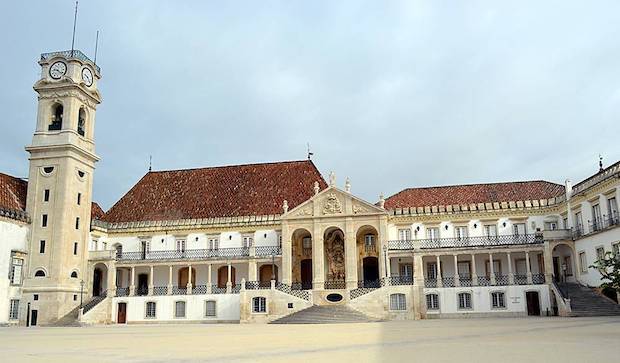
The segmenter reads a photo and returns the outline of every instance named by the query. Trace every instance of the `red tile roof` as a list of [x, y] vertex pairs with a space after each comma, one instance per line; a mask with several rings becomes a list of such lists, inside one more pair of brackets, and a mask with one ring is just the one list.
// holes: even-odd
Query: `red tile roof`
[[282, 202], [287, 199], [289, 210], [314, 196], [313, 185], [318, 181], [321, 189], [327, 188], [326, 183], [311, 160], [215, 167], [171, 171], [149, 172], [106, 213], [102, 220], [113, 223], [168, 220], [261, 215], [282, 215]]
[[98, 203], [94, 202], [92, 202], [91, 207], [91, 220], [100, 220], [105, 214], [105, 213], [99, 205]]
[[388, 198], [385, 203], [385, 208], [390, 209], [414, 207], [456, 205], [468, 204], [547, 199], [563, 194], [565, 189], [562, 185], [545, 181], [524, 181], [522, 182], [515, 182], [446, 186], [414, 188], [406, 189]]
[[13, 211], [25, 212], [26, 208], [27, 181], [5, 174], [0, 173], [0, 209], [3, 209]]

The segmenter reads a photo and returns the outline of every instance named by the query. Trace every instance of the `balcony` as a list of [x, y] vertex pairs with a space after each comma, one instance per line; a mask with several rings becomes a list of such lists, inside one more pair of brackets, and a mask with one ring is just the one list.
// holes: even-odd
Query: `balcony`
[[586, 237], [590, 235], [595, 234], [620, 225], [620, 218], [617, 214], [613, 214], [615, 215], [609, 217], [604, 215], [600, 218], [588, 222], [587, 226], [578, 225], [571, 230], [572, 234], [572, 239], [575, 240]]
[[543, 235], [539, 233], [535, 234], [504, 235], [494, 236], [482, 236], [472, 237], [450, 238], [442, 238], [411, 240], [395, 240], [387, 242], [389, 250], [403, 250], [426, 249], [455, 248], [480, 247], [489, 247], [502, 246], [519, 245], [542, 244], [544, 241]]
[[[182, 251], [174, 250], [154, 251], [120, 252], [115, 254], [115, 259], [120, 262], [153, 261], [180, 260], [224, 259], [239, 258], [281, 256], [281, 248], [278, 246], [259, 246], [254, 248], [245, 247], [210, 249], [190, 249]], [[254, 256], [250, 253], [253, 248]]]
[[[477, 276], [477, 279], [472, 280], [470, 275], [463, 275], [458, 279], [454, 276], [442, 277], [442, 287], [457, 287], [486, 286], [499, 286], [522, 285], [527, 285], [528, 283], [526, 275], [514, 275], [514, 280], [512, 283], [508, 275], [495, 274], [494, 282], [489, 276]], [[532, 279], [531, 284], [546, 284], [545, 274], [532, 274]], [[427, 288], [434, 288], [438, 287], [437, 279], [431, 278], [425, 278], [424, 285]]]

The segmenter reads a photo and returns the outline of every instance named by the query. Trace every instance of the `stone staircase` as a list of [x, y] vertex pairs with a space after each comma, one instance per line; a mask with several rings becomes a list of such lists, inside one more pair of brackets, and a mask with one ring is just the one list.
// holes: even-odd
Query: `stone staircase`
[[557, 285], [562, 289], [564, 293], [567, 293], [570, 300], [571, 312], [570, 316], [603, 316], [620, 315], [620, 305], [609, 299], [608, 298], [598, 294], [592, 289], [580, 285], [576, 283], [561, 283]]
[[343, 323], [359, 323], [377, 321], [370, 318], [362, 313], [342, 305], [328, 306], [320, 306], [316, 305], [273, 321], [270, 324], [320, 324]]
[[48, 326], [57, 327], [77, 327], [81, 326], [81, 325], [78, 320], [79, 314], [79, 306], [78, 306], [62, 317], [55, 321], [49, 324]]

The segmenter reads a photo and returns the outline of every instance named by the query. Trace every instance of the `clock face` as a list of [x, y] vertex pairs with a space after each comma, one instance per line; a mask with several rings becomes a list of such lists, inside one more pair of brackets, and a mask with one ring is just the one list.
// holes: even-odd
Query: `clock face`
[[60, 61], [53, 63], [49, 70], [49, 72], [50, 76], [54, 79], [59, 79], [64, 75], [66, 74], [67, 68], [66, 64], [61, 61]]
[[87, 86], [91, 86], [93, 83], [93, 75], [90, 69], [85, 67], [85, 68], [82, 69], [82, 73], [81, 73], [83, 81], [84, 81]]

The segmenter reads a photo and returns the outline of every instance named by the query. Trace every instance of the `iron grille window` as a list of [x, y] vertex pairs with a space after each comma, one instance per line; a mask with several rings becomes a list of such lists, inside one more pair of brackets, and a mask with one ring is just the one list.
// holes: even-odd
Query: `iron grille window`
[[216, 317], [216, 301], [211, 300], [205, 302], [205, 317]]
[[178, 301], [176, 302], [175, 303], [175, 318], [184, 318], [186, 314], [186, 305], [185, 301]]
[[19, 317], [19, 300], [15, 299], [11, 299], [10, 303], [9, 318], [11, 320], [17, 320]]
[[265, 313], [266, 311], [266, 298], [264, 297], [254, 297], [253, 300], [253, 312], [256, 313]]
[[395, 294], [391, 294], [390, 297], [390, 310], [406, 310], [406, 299], [405, 294], [399, 293]]
[[11, 263], [11, 267], [9, 275], [9, 279], [11, 283], [11, 284], [16, 285], [21, 284], [22, 276], [23, 263], [23, 259], [21, 258], [13, 257]]
[[505, 302], [505, 294], [502, 292], [494, 292], [491, 294], [492, 302], [492, 308], [497, 309], [506, 307]]
[[427, 294], [426, 297], [427, 310], [439, 310], [439, 298], [438, 294]]
[[458, 299], [459, 309], [470, 309], [472, 308], [471, 295], [470, 293], [459, 293], [458, 295]]
[[145, 314], [145, 318], [156, 318], [156, 303], [154, 302], [147, 302], [146, 305]]

